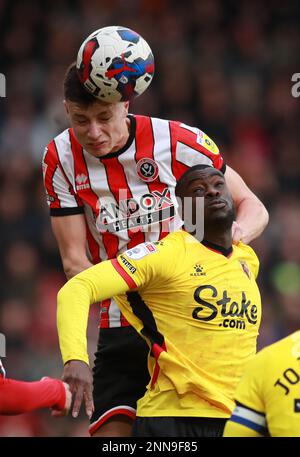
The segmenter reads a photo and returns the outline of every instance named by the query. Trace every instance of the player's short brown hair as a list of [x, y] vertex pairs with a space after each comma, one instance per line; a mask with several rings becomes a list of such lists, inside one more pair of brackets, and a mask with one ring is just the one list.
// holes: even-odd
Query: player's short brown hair
[[64, 81], [64, 96], [66, 100], [87, 106], [91, 105], [97, 101], [97, 99], [85, 89], [82, 83], [80, 82], [76, 66], [76, 62], [73, 62], [68, 68], [65, 74]]

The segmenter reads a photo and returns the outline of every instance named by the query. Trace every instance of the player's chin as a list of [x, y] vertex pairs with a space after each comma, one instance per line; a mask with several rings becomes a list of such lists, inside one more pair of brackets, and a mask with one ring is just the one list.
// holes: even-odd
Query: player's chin
[[205, 211], [205, 219], [206, 223], [211, 224], [219, 224], [227, 226], [232, 225], [233, 219], [232, 212], [230, 208], [226, 207], [218, 209], [210, 209]]
[[215, 207], [209, 207], [205, 209], [205, 217], [210, 219], [227, 218], [230, 213], [230, 209], [227, 207], [229, 206], [224, 206], [219, 208]]
[[100, 147], [90, 147], [90, 146], [85, 148], [89, 154], [95, 157], [99, 158], [104, 156], [111, 152], [108, 143], [104, 145], [103, 145]]

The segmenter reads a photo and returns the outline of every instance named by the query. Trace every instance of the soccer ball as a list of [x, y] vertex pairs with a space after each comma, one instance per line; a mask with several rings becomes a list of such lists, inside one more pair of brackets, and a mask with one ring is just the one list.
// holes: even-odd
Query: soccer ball
[[152, 80], [154, 72], [154, 58], [151, 49], [145, 40], [137, 33], [127, 28], [120, 26], [110, 26], [95, 31], [83, 42], [79, 50], [77, 58], [77, 69], [80, 80], [88, 92], [103, 102], [112, 103], [123, 101], [128, 101], [142, 94], [147, 88]]

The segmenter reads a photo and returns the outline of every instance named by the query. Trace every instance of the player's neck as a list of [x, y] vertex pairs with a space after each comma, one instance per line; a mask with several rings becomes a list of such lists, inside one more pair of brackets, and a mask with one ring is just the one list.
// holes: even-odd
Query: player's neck
[[204, 232], [204, 239], [209, 242], [213, 244], [217, 245], [225, 249], [229, 249], [232, 245], [232, 237], [231, 228], [224, 231], [224, 229], [221, 231], [218, 226], [217, 228], [205, 229]]

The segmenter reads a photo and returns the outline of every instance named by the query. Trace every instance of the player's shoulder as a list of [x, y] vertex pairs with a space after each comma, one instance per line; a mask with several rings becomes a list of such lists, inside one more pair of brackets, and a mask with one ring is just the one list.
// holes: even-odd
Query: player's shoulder
[[274, 372], [275, 367], [283, 367], [290, 361], [296, 358], [294, 353], [293, 348], [299, 352], [300, 336], [300, 330], [294, 334], [290, 335], [263, 348], [258, 352], [252, 360], [248, 363], [246, 371], [251, 378], [259, 377], [266, 380], [269, 379], [268, 375]]
[[250, 257], [251, 258], [259, 260], [253, 248], [250, 246], [242, 242], [240, 242], [236, 245], [238, 250], [239, 254]]
[[258, 272], [259, 266], [259, 260], [254, 250], [248, 245], [244, 243], [240, 242], [235, 247], [237, 254], [238, 258], [239, 258], [245, 261], [250, 264], [251, 268], [254, 272], [256, 277]]
[[190, 241], [195, 238], [190, 235], [190, 234], [183, 230], [179, 230], [174, 232], [169, 233], [166, 237], [159, 241], [153, 243], [158, 249], [163, 251], [164, 250], [172, 248], [177, 248], [177, 250], [180, 246], [184, 248], [186, 243], [190, 240]]
[[125, 251], [122, 256], [135, 261], [143, 259], [147, 256], [147, 259], [155, 262], [157, 256], [153, 256], [153, 254], [159, 254], [159, 257], [163, 256], [167, 256], [171, 260], [173, 255], [176, 256], [178, 255], [179, 251], [185, 249], [185, 236], [182, 230], [170, 233], [165, 237], [158, 241], [145, 242], [138, 245]]
[[284, 360], [286, 361], [289, 355], [294, 358], [298, 358], [300, 354], [300, 331], [297, 331], [262, 349], [258, 354], [262, 358], [266, 358], [278, 360], [280, 354], [284, 354]]
[[47, 153], [50, 155], [55, 155], [61, 151], [62, 150], [66, 153], [70, 153], [71, 155], [71, 141], [70, 139], [71, 129], [68, 128], [63, 131], [52, 139], [47, 145], [45, 149], [45, 153]]
[[130, 117], [134, 118], [135, 122], [140, 126], [144, 126], [152, 129], [163, 128], [167, 128], [169, 132], [169, 125], [170, 121], [166, 119], [150, 116], [133, 114], [130, 114]]
[[202, 130], [198, 127], [188, 125], [183, 122], [175, 121], [169, 121], [173, 132], [175, 132], [178, 141], [181, 142], [189, 144], [187, 145], [198, 146], [202, 151], [206, 151], [210, 154], [215, 155], [219, 155], [219, 149], [215, 142]]

